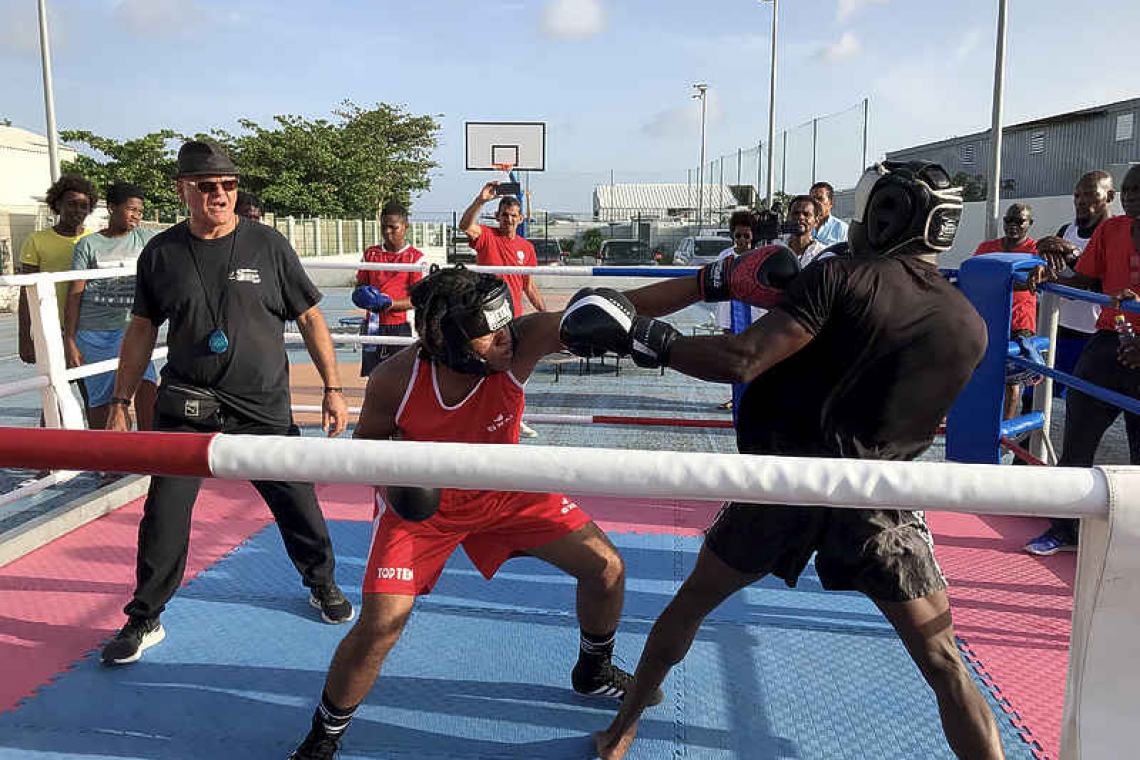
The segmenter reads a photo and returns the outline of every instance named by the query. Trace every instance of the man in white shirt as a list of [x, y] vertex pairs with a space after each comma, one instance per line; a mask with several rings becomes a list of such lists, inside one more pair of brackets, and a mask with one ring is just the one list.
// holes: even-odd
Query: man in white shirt
[[848, 224], [831, 215], [834, 197], [834, 189], [829, 183], [820, 181], [812, 185], [808, 194], [820, 204], [820, 212], [814, 232], [814, 236], [825, 247], [848, 241]]
[[816, 199], [807, 195], [800, 195], [792, 199], [786, 221], [789, 227], [796, 225], [796, 232], [789, 232], [784, 242], [796, 255], [799, 261], [801, 268], [805, 267], [826, 249], [827, 245], [813, 237], [817, 223], [822, 213], [822, 207]]

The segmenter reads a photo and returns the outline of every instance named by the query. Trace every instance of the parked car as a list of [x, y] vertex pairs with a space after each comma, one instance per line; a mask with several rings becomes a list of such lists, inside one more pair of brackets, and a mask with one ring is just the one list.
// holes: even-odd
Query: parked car
[[726, 248], [733, 246], [733, 241], [729, 238], [714, 236], [691, 236], [683, 239], [674, 252], [674, 264], [687, 266], [702, 265], [716, 261], [720, 253]]
[[599, 252], [599, 260], [602, 265], [649, 265], [657, 263], [653, 253], [648, 244], [640, 240], [634, 239], [614, 239], [604, 241]]
[[539, 265], [557, 265], [562, 263], [563, 255], [559, 241], [554, 238], [529, 239], [535, 250], [537, 261]]

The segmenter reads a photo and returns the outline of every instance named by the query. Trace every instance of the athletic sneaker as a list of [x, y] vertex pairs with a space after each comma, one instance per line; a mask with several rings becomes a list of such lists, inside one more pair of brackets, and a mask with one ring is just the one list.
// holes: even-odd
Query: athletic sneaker
[[326, 623], [336, 625], [351, 621], [354, 617], [355, 612], [353, 607], [335, 583], [327, 586], [312, 588], [309, 600], [310, 605], [320, 610], [322, 618]]
[[524, 437], [530, 438], [534, 438], [538, 436], [538, 432], [536, 431], [524, 422], [520, 422], [520, 434]]
[[318, 727], [314, 726], [300, 746], [288, 756], [288, 760], [332, 760], [340, 748], [340, 739], [327, 734]]
[[165, 632], [157, 617], [152, 619], [132, 616], [127, 623], [103, 649], [101, 657], [103, 663], [110, 665], [117, 664], [125, 664], [137, 661], [145, 650], [161, 642], [165, 637]]
[[[587, 696], [612, 697], [619, 699], [623, 699], [633, 680], [633, 675], [608, 661], [592, 674], [588, 675], [581, 671], [585, 670], [580, 661], [575, 667], [572, 673], [572, 682], [574, 690], [580, 694]], [[656, 705], [663, 701], [664, 696], [661, 690], [657, 688], [648, 705]]]
[[1023, 548], [1029, 553], [1040, 556], [1050, 556], [1060, 552], [1075, 552], [1078, 548], [1076, 540], [1051, 528], [1043, 534], [1027, 543]]

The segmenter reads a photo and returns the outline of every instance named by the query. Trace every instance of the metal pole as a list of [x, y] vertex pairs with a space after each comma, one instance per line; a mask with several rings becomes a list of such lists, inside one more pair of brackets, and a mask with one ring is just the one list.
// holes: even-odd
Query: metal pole
[[611, 203], [610, 201], [611, 214], [610, 221], [612, 222], [615, 217], [616, 219], [616, 200], [614, 180], [614, 170], [611, 168], [611, 180], [610, 184], [611, 188]]
[[692, 170], [688, 168], [687, 173], [687, 203], [689, 204], [689, 208], [692, 208]]
[[723, 194], [724, 180], [724, 155], [720, 159], [720, 182], [716, 194], [718, 210], [723, 208], [724, 200]]
[[781, 192], [786, 192], [786, 164], [787, 142], [788, 131], [784, 129], [783, 136], [783, 154], [781, 172]]
[[772, 0], [772, 24], [771, 47], [770, 82], [769, 121], [768, 128], [768, 143], [769, 149], [767, 179], [767, 205], [770, 209], [772, 204], [774, 177], [773, 151], [774, 139], [774, 113], [777, 60], [777, 36], [778, 0]]
[[46, 119], [47, 137], [51, 179], [53, 183], [60, 177], [60, 166], [58, 152], [58, 139], [55, 116], [54, 99], [51, 69], [51, 58], [47, 14], [44, 0], [38, 0], [39, 27]]
[[864, 108], [863, 138], [862, 143], [862, 162], [860, 165], [860, 172], [867, 167], [868, 122], [869, 110], [869, 98], [864, 98], [863, 104]]
[[699, 97], [701, 104], [701, 133], [700, 162], [698, 182], [697, 227], [697, 234], [700, 235], [703, 215], [703, 180], [705, 159], [706, 137], [706, 84], [697, 84], [693, 86], [699, 91], [695, 97]]
[[742, 149], [738, 147], [737, 176], [737, 185], [741, 185], [742, 161]]
[[992, 155], [989, 191], [987, 195], [987, 238], [992, 239], [999, 237], [1001, 229], [999, 215], [1002, 139], [1004, 72], [1004, 62], [1006, 43], [1006, 25], [1008, 0], [998, 0], [998, 23], [996, 47], [992, 113], [991, 142]]
[[812, 133], [812, 162], [811, 179], [813, 185], [816, 181], [817, 163], [817, 132], [818, 118], [813, 118], [812, 123], [813, 130]]

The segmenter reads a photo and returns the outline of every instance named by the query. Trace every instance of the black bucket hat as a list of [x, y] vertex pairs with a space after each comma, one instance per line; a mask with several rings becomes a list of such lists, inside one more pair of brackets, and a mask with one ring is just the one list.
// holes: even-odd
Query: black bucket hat
[[215, 143], [195, 140], [187, 142], [179, 149], [177, 164], [179, 177], [199, 175], [238, 175], [238, 170], [232, 160], [222, 147]]

